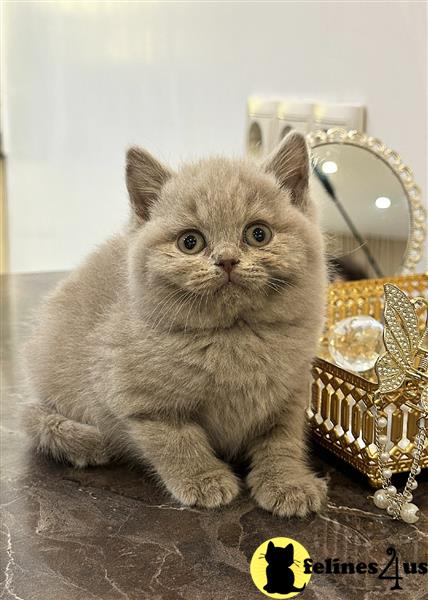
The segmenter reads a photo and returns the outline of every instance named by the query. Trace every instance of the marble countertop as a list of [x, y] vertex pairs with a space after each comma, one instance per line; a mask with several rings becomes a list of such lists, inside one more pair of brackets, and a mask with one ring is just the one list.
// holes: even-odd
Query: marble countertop
[[375, 508], [370, 498], [373, 492], [364, 479], [314, 446], [311, 456], [316, 469], [330, 478], [328, 503], [320, 514], [303, 519], [283, 520], [259, 509], [246, 494], [224, 509], [210, 511], [181, 507], [160, 489], [141, 468], [118, 465], [78, 471], [46, 460], [31, 453], [19, 424], [19, 410], [24, 398], [19, 349], [29, 329], [32, 309], [63, 274], [33, 274], [2, 277], [2, 418], [1, 441], [2, 576], [0, 598], [20, 600], [118, 600], [123, 599], [148, 600], [230, 600], [267, 598], [253, 585], [249, 572], [249, 562], [256, 548], [270, 537], [289, 537], [303, 544], [315, 562], [337, 557], [341, 562], [377, 562], [380, 571], [390, 559], [386, 550], [391, 546], [397, 550], [402, 590], [389, 591], [396, 581], [379, 579], [378, 574], [314, 574], [302, 595], [306, 599], [351, 600], [397, 598], [428, 599], [428, 575], [404, 573], [402, 562], [428, 562], [428, 477], [424, 470], [414, 499], [424, 512], [416, 526], [393, 521]]

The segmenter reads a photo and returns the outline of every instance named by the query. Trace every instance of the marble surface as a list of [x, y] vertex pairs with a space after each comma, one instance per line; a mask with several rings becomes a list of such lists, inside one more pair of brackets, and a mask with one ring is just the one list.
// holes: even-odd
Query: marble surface
[[[143, 468], [118, 465], [79, 471], [35, 456], [29, 449], [19, 424], [19, 409], [23, 399], [23, 387], [20, 369], [19, 349], [30, 325], [32, 310], [62, 274], [34, 274], [2, 277], [2, 414], [1, 447], [2, 472], [1, 487], [2, 576], [0, 598], [30, 600], [129, 600], [230, 600], [267, 598], [253, 586], [249, 573], [249, 562], [257, 546], [271, 537], [289, 537], [303, 543], [315, 561], [338, 557], [341, 562], [378, 562], [383, 569], [387, 562], [387, 547], [394, 546], [401, 562], [428, 561], [428, 478], [424, 471], [415, 499], [424, 513], [416, 526], [392, 521], [374, 507], [370, 498], [372, 491], [362, 478], [314, 446], [311, 453], [315, 468], [330, 477], [329, 501], [321, 514], [304, 519], [282, 520], [259, 509], [246, 494], [227, 508], [211, 511], [182, 508], [150, 480]], [[428, 600], [428, 575], [406, 575], [400, 566], [402, 590], [390, 591], [394, 581], [380, 579], [375, 575], [315, 574], [302, 595], [307, 599], [371, 599], [396, 597]]]

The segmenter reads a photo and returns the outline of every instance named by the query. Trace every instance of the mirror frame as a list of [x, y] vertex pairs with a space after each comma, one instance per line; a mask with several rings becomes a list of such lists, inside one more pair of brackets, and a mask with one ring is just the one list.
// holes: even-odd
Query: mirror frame
[[420, 188], [415, 184], [412, 171], [408, 166], [404, 165], [398, 153], [390, 149], [378, 139], [356, 130], [348, 130], [341, 128], [333, 128], [326, 131], [322, 130], [310, 132], [305, 136], [311, 151], [318, 147], [330, 144], [342, 144], [360, 147], [374, 154], [388, 166], [400, 182], [404, 190], [408, 203], [410, 218], [410, 228], [408, 242], [401, 266], [400, 272], [394, 275], [414, 273], [423, 253], [424, 244], [426, 236], [426, 212], [422, 202]]

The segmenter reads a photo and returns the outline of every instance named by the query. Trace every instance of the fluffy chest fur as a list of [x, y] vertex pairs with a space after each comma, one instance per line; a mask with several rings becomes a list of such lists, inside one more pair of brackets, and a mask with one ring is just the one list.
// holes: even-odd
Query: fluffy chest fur
[[[238, 321], [233, 327], [210, 336], [202, 353], [193, 355], [194, 361], [205, 375], [205, 388], [198, 410], [198, 420], [209, 434], [213, 446], [217, 451], [230, 455], [236, 454], [249, 436], [253, 436], [267, 428], [287, 400], [285, 355], [280, 347], [284, 340], [268, 328], [255, 331], [242, 321]], [[275, 342], [276, 352], [273, 346]]]
[[[122, 344], [110, 336], [113, 344], [104, 345], [104, 359], [101, 369], [104, 374], [101, 380], [107, 387], [103, 395], [110, 400], [116, 413], [146, 415], [160, 414], [165, 418], [174, 420], [191, 419], [201, 424], [209, 437], [214, 450], [223, 455], [232, 456], [237, 454], [248, 440], [269, 429], [279, 414], [289, 407], [296, 384], [294, 373], [307, 359], [303, 348], [299, 348], [293, 334], [289, 335], [290, 327], [285, 324], [253, 328], [240, 319], [228, 329], [158, 334], [137, 334], [133, 343], [129, 343], [130, 338], [123, 326], [110, 323], [109, 331], [120, 331], [123, 338]], [[126, 404], [120, 405], [123, 392], [127, 398]], [[110, 381], [107, 373], [113, 374]]]

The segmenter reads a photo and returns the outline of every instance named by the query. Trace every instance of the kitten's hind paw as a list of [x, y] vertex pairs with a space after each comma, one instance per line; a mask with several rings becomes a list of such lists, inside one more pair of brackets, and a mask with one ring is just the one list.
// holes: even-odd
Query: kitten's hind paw
[[237, 496], [240, 490], [239, 480], [231, 471], [225, 468], [218, 468], [190, 477], [185, 477], [180, 482], [176, 482], [168, 487], [171, 492], [182, 504], [190, 506], [195, 505], [206, 508], [213, 508], [228, 504]]
[[260, 507], [281, 517], [304, 517], [311, 512], [318, 512], [321, 508], [327, 496], [327, 485], [325, 481], [312, 475], [306, 475], [300, 479], [290, 480], [285, 479], [282, 481], [277, 477], [261, 478], [260, 481], [249, 480], [249, 484], [251, 488], [252, 495]]

